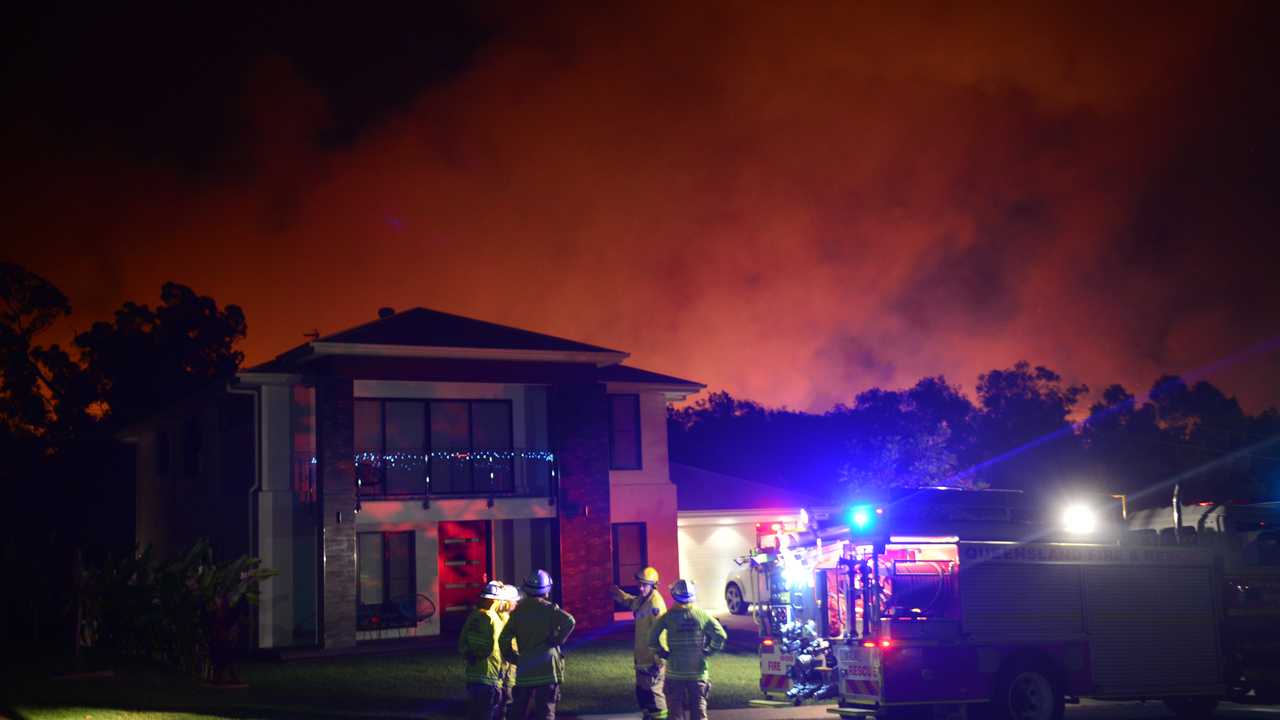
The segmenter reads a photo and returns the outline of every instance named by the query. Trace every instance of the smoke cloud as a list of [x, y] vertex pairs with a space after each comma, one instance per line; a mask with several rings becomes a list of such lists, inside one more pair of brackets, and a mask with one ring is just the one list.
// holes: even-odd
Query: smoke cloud
[[[1280, 284], [1274, 279], [1280, 157], [1277, 103], [1266, 69], [1276, 66], [1273, 13], [1264, 6], [983, 4], [644, 4], [636, 7], [502, 13], [500, 27], [449, 79], [432, 82], [344, 144], [323, 141], [336, 116], [330, 95], [283, 53], [257, 57], [227, 100], [227, 121], [243, 131], [210, 172], [197, 173], [113, 151], [28, 153], [4, 202], [15, 259], [50, 278], [72, 298], [81, 330], [126, 299], [154, 302], [162, 282], [173, 279], [246, 309], [250, 330], [245, 353], [255, 363], [295, 345], [312, 329], [327, 333], [370, 320], [379, 306], [426, 306], [627, 350], [637, 366], [687, 377], [766, 403], [820, 411], [871, 386], [896, 387], [939, 373], [971, 390], [979, 372], [1027, 358], [1095, 388], [1117, 381], [1141, 393], [1160, 374], [1202, 367], [1280, 334]], [[1253, 408], [1280, 402], [1280, 354], [1274, 350], [1217, 370], [1211, 379]]]

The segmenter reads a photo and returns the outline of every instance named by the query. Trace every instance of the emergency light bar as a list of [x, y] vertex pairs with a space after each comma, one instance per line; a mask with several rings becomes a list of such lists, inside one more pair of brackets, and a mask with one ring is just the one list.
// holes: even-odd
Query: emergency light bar
[[847, 514], [848, 524], [853, 528], [860, 531], [869, 529], [873, 526], [877, 518], [885, 513], [883, 508], [869, 505], [858, 505], [850, 508]]

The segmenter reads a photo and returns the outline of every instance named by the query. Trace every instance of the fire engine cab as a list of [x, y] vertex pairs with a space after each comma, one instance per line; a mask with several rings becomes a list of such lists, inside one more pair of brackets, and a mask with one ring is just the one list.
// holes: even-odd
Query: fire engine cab
[[933, 488], [899, 492], [761, 539], [761, 547], [748, 558], [768, 600], [753, 608], [761, 634], [761, 690], [796, 703], [808, 698], [838, 697], [837, 715], [961, 714], [978, 707], [999, 720], [1058, 720], [1065, 704], [1083, 697], [1119, 700], [1160, 699], [1182, 717], [1208, 713], [1228, 693], [1221, 628], [1221, 570], [1210, 551], [1191, 545], [1130, 545], [1117, 508], [1112, 518], [1104, 505], [1068, 507], [1052, 523], [1020, 493]]

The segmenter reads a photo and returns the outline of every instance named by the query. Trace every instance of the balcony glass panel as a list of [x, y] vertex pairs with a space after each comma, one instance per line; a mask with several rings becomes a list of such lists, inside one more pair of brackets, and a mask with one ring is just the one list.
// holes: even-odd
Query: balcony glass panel
[[386, 401], [385, 406], [385, 440], [386, 456], [392, 460], [385, 463], [384, 475], [387, 495], [421, 494], [425, 492], [426, 464], [424, 457], [426, 434], [425, 402], [419, 401]]
[[382, 453], [382, 403], [375, 400], [355, 400], [353, 412], [354, 436], [354, 447], [357, 459], [355, 465], [358, 494], [362, 496], [379, 495], [383, 493], [382, 463], [376, 460]]

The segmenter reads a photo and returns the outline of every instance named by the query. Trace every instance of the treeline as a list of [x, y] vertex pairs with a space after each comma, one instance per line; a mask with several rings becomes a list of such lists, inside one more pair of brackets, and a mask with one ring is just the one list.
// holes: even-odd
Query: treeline
[[940, 376], [923, 378], [910, 388], [894, 390], [872, 388], [822, 414], [775, 409], [721, 391], [668, 414], [671, 460], [785, 487], [834, 502], [865, 489], [938, 485], [1005, 488], [1047, 493], [1083, 490], [1125, 493], [1134, 508], [1168, 503], [1174, 483], [1180, 483], [1186, 500], [1252, 500], [1280, 498], [1280, 414], [1273, 408], [1252, 415], [1208, 381], [1187, 382], [1173, 375], [1157, 379], [1143, 399], [1117, 384], [1107, 387], [1089, 408], [1080, 407], [1089, 390], [1083, 385], [1068, 385], [1051, 369], [1022, 362], [980, 375], [972, 398]]
[[[223, 306], [181, 284], [165, 283], [156, 306], [126, 301], [110, 319], [96, 322], [74, 336], [64, 330], [72, 308], [69, 299], [51, 282], [13, 263], [0, 263], [0, 458], [0, 500], [9, 516], [0, 527], [0, 554], [10, 592], [0, 594], [0, 646], [11, 651], [0, 655], [21, 659], [26, 650], [43, 653], [67, 648], [74, 636], [66, 630], [72, 588], [84, 567], [101, 566], [110, 555], [118, 558], [132, 550], [134, 521], [134, 449], [120, 441], [130, 425], [208, 386], [232, 378], [243, 356], [235, 347], [247, 332], [243, 311], [233, 305]], [[65, 347], [48, 339], [70, 335]]]

